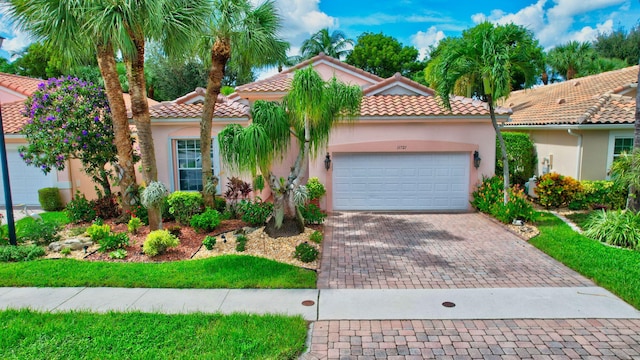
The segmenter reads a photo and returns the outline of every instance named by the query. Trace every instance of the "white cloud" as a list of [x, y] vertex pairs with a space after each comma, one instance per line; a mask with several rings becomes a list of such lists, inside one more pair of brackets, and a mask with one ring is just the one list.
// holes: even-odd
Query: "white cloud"
[[19, 31], [6, 14], [7, 10], [5, 6], [0, 6], [0, 29], [2, 29], [2, 34], [0, 34], [6, 38], [3, 42], [2, 46], [2, 50], [12, 53], [18, 52], [23, 50], [35, 40], [26, 32], [20, 30]]
[[287, 30], [281, 34], [285, 40], [291, 43], [292, 47], [299, 46], [302, 41], [312, 34], [323, 28], [336, 28], [338, 25], [337, 19], [319, 10], [319, 0], [276, 0], [276, 5], [279, 11], [283, 21], [282, 28]]
[[471, 19], [476, 23], [487, 20], [499, 24], [513, 23], [521, 25], [534, 32], [543, 47], [548, 48], [571, 40], [588, 41], [594, 40], [598, 33], [611, 31], [614, 23], [613, 18], [617, 13], [611, 13], [608, 19], [594, 26], [585, 26], [578, 30], [572, 31], [575, 20], [591, 11], [619, 5], [623, 8], [628, 5], [628, 0], [554, 0], [549, 8], [547, 0], [538, 0], [537, 2], [522, 9], [515, 13], [506, 13], [501, 10], [493, 10], [488, 16], [482, 13], [474, 14]]
[[425, 32], [419, 31], [411, 37], [411, 41], [414, 46], [420, 51], [419, 56], [420, 60], [425, 58], [429, 50], [430, 46], [437, 46], [440, 41], [446, 37], [443, 31], [439, 30], [434, 26], [432, 26]]

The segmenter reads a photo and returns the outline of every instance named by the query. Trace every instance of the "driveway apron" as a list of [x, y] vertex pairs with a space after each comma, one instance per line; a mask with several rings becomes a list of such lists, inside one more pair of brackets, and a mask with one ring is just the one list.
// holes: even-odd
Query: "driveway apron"
[[318, 288], [410, 289], [465, 288], [555, 287], [595, 286], [592, 282], [556, 261], [482, 214], [472, 213], [441, 214], [342, 212], [333, 214], [327, 221], [324, 250], [318, 282]]

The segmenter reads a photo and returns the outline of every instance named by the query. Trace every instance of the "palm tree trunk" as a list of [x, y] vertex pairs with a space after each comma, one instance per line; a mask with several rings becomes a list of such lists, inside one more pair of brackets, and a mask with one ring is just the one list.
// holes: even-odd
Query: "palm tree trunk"
[[[216, 101], [221, 89], [226, 65], [231, 55], [231, 47], [229, 39], [221, 38], [217, 38], [211, 50], [211, 67], [209, 71], [207, 84], [200, 127], [200, 144], [202, 164], [202, 178], [203, 190], [207, 189], [206, 185], [213, 180], [213, 176], [211, 152], [211, 138], [212, 122], [215, 110]], [[215, 193], [203, 191], [203, 195], [205, 206], [214, 208], [214, 197]]]
[[[129, 89], [131, 97], [131, 108], [133, 117], [137, 130], [138, 138], [140, 146], [142, 163], [142, 173], [144, 181], [148, 184], [153, 181], [157, 181], [157, 170], [154, 145], [151, 128], [149, 108], [147, 100], [145, 75], [144, 74], [144, 39], [140, 38], [133, 38], [136, 49], [136, 56], [125, 60], [127, 67], [127, 72], [129, 83]], [[148, 209], [149, 221], [150, 230], [158, 230], [162, 228], [162, 223], [161, 212], [158, 205]]]
[[133, 195], [137, 187], [135, 176], [135, 171], [133, 157], [133, 149], [131, 141], [131, 135], [126, 108], [123, 97], [123, 93], [116, 68], [114, 51], [111, 44], [97, 47], [97, 59], [99, 68], [105, 84], [105, 91], [108, 99], [111, 112], [114, 132], [114, 140], [117, 151], [118, 161], [118, 174], [120, 178], [120, 185], [122, 200], [122, 207], [125, 213], [129, 213], [133, 204]]
[[496, 133], [500, 146], [501, 151], [501, 155], [503, 163], [503, 188], [504, 196], [503, 200], [505, 205], [509, 202], [509, 190], [510, 186], [509, 171], [509, 167], [507, 155], [505, 142], [497, 123], [497, 121], [491, 95], [487, 95], [487, 100], [489, 107], [492, 124]]
[[576, 70], [572, 67], [571, 66], [567, 69], [566, 80], [570, 80], [574, 78], [576, 74]]

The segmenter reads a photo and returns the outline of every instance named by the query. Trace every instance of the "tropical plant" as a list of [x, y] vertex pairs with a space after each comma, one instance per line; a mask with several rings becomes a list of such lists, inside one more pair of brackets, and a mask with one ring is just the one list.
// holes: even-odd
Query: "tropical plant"
[[[529, 135], [525, 133], [509, 132], [504, 132], [502, 135], [504, 139], [509, 163], [510, 184], [524, 185], [534, 174], [537, 163], [537, 155], [534, 144]], [[503, 173], [503, 166], [502, 159], [496, 157], [495, 173]], [[500, 144], [496, 137], [496, 154], [500, 153]]]
[[312, 177], [308, 179], [306, 186], [308, 194], [308, 199], [311, 200], [315, 200], [319, 199], [326, 194], [326, 190], [324, 186], [319, 180], [317, 177]]
[[301, 214], [305, 221], [305, 224], [322, 224], [328, 215], [322, 211], [318, 206], [312, 203], [310, 203], [298, 207]]
[[96, 217], [96, 213], [90, 201], [86, 199], [85, 195], [78, 191], [70, 202], [65, 206], [65, 212], [70, 221], [74, 223], [87, 222], [93, 221]]
[[250, 184], [241, 179], [236, 177], [231, 177], [233, 178], [228, 178], [227, 189], [224, 194], [224, 196], [227, 200], [226, 204], [233, 217], [236, 218], [238, 217], [238, 205], [240, 200], [246, 199], [252, 190]]
[[[278, 232], [286, 221], [292, 224], [289, 233], [298, 234], [304, 230], [304, 221], [294, 201], [294, 194], [301, 185], [301, 178], [306, 170], [309, 157], [316, 157], [325, 148], [332, 127], [342, 119], [354, 119], [359, 112], [362, 92], [359, 86], [350, 86], [340, 83], [334, 78], [326, 83], [311, 66], [295, 72], [290, 90], [281, 103], [258, 101], [254, 104], [252, 111], [253, 123], [245, 128], [237, 124], [228, 125], [218, 134], [222, 159], [232, 171], [251, 172], [254, 176], [258, 169], [267, 178], [274, 197], [274, 215], [267, 227], [267, 233], [273, 237], [283, 236], [282, 232]], [[271, 169], [272, 162], [289, 148], [292, 132], [297, 139], [300, 147], [296, 161], [289, 175], [285, 178], [276, 176]]]
[[594, 49], [599, 56], [606, 58], [615, 58], [624, 60], [629, 67], [638, 63], [638, 55], [640, 52], [640, 24], [637, 24], [628, 31], [626, 31], [623, 27], [608, 33], [602, 33], [598, 34], [593, 44]]
[[319, 244], [321, 243], [323, 239], [323, 235], [322, 232], [315, 230], [310, 236], [310, 240], [314, 242]]
[[448, 38], [439, 43], [437, 55], [429, 63], [425, 71], [427, 80], [435, 90], [446, 108], [451, 109], [450, 97], [454, 92], [468, 97], [477, 96], [488, 104], [491, 120], [500, 145], [503, 168], [503, 183], [504, 205], [509, 202], [509, 167], [506, 146], [498, 125], [495, 113], [495, 108], [498, 100], [509, 97], [513, 75], [517, 72], [524, 77], [524, 88], [534, 84], [536, 77], [542, 71], [542, 49], [534, 38], [533, 33], [523, 27], [512, 24], [502, 25], [495, 25], [489, 22], [485, 22], [464, 31], [461, 38]]
[[240, 252], [244, 252], [246, 249], [246, 244], [248, 240], [246, 236], [242, 235], [240, 235], [236, 237], [236, 248], [235, 246], [236, 251]]
[[209, 232], [212, 231], [219, 225], [221, 221], [219, 212], [215, 209], [207, 208], [203, 213], [192, 216], [190, 220], [190, 226], [199, 231]]
[[155, 230], [150, 232], [143, 244], [143, 251], [147, 256], [152, 257], [162, 254], [169, 248], [178, 246], [179, 242], [178, 238], [173, 235], [166, 230]]
[[208, 250], [213, 250], [217, 241], [215, 236], [206, 235], [202, 242], [203, 246]]
[[[289, 44], [279, 39], [277, 34], [280, 28], [280, 19], [274, 1], [268, 0], [255, 7], [250, 0], [213, 0], [211, 14], [205, 29], [206, 35], [203, 39], [203, 44], [198, 48], [211, 50], [206, 54], [200, 55], [210, 66], [201, 120], [200, 139], [202, 166], [202, 184], [208, 184], [213, 176], [211, 153], [210, 154], [212, 121], [218, 96], [220, 93], [225, 72], [225, 68], [230, 59], [241, 69], [245, 71], [253, 66], [258, 67], [280, 63], [285, 61]], [[214, 207], [214, 194], [205, 193], [205, 206]]]
[[126, 233], [122, 232], [123, 233], [114, 233], [116, 234], [111, 233], [99, 241], [98, 240], [99, 246], [98, 251], [102, 252], [113, 251], [111, 250], [122, 249], [129, 245], [129, 238]]
[[109, 257], [112, 259], [125, 259], [127, 255], [127, 251], [125, 249], [121, 248], [120, 248], [109, 253]]
[[537, 184], [535, 191], [538, 196], [538, 200], [541, 205], [547, 208], [556, 208], [567, 205], [572, 201], [576, 195], [582, 191], [582, 187], [580, 182], [571, 177], [562, 175], [554, 172], [555, 173], [548, 173], [541, 176], [537, 179]]
[[[636, 139], [634, 143], [634, 149], [631, 154], [627, 153], [621, 154], [613, 163], [610, 170], [611, 177], [616, 184], [621, 187], [628, 190], [626, 208], [630, 210], [636, 211], [640, 209], [640, 199], [638, 198], [637, 189], [640, 189], [640, 148], [635, 148], [635, 146], [639, 146], [637, 142], [640, 141], [640, 139]], [[636, 118], [636, 136], [640, 137], [640, 118]], [[637, 114], [640, 110], [636, 109]], [[639, 117], [640, 115], [635, 115]]]
[[350, 47], [354, 45], [354, 40], [347, 38], [344, 32], [336, 30], [330, 33], [328, 28], [324, 28], [315, 33], [308, 39], [304, 40], [300, 49], [301, 55], [300, 60], [306, 60], [323, 53], [328, 56], [338, 59], [342, 59], [350, 53]]
[[116, 148], [114, 144], [113, 127], [107, 99], [102, 89], [96, 85], [70, 77], [52, 78], [40, 84], [35, 92], [26, 100], [23, 114], [28, 120], [20, 131], [26, 138], [28, 145], [18, 147], [20, 156], [27, 165], [38, 167], [46, 174], [53, 169], [60, 171], [65, 169], [69, 159], [77, 159], [81, 161], [83, 170], [91, 179], [102, 187], [102, 192], [108, 196], [112, 193], [109, 179], [113, 172], [106, 167], [110, 164], [116, 164]]
[[489, 214], [503, 223], [510, 223], [514, 220], [533, 221], [535, 216], [535, 212], [532, 205], [527, 199], [522, 189], [517, 184], [509, 189], [510, 194], [508, 204], [503, 204], [503, 187], [502, 189], [503, 179], [499, 176], [494, 176], [490, 178], [484, 177], [482, 182], [472, 194], [472, 206], [481, 212]]
[[140, 219], [140, 218], [135, 217], [131, 217], [131, 218], [128, 222], [127, 227], [128, 231], [133, 234], [137, 234], [139, 228], [143, 225], [141, 220]]
[[590, 217], [585, 225], [585, 235], [596, 240], [604, 242], [608, 244], [633, 249], [640, 249], [640, 214], [632, 211], [607, 211], [603, 210], [595, 213]]
[[201, 213], [204, 207], [202, 194], [201, 193], [181, 191], [177, 191], [171, 194], [170, 194], [167, 200], [169, 207], [169, 211], [180, 224], [186, 225], [190, 224], [191, 216]]
[[244, 200], [239, 203], [238, 210], [241, 216], [242, 220], [253, 226], [261, 226], [265, 224], [273, 212], [273, 204], [269, 202], [263, 202], [258, 196], [255, 201], [250, 201]]
[[547, 61], [553, 69], [563, 75], [566, 80], [570, 80], [579, 75], [592, 65], [596, 58], [596, 54], [590, 42], [585, 42], [571, 41], [565, 44], [559, 45], [549, 51]]
[[86, 231], [87, 235], [91, 238], [91, 240], [95, 242], [99, 242], [111, 234], [111, 229], [109, 225], [105, 224], [97, 224], [95, 223], [88, 227]]
[[311, 245], [306, 242], [303, 242], [296, 246], [294, 253], [294, 257], [302, 262], [307, 263], [315, 261], [319, 255], [319, 251], [315, 247]]

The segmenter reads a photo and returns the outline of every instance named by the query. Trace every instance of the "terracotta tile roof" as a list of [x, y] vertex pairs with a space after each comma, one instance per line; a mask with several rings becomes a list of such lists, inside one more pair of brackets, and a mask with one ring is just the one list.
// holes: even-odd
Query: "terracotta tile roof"
[[12, 90], [22, 94], [26, 96], [33, 94], [37, 89], [38, 85], [43, 82], [43, 80], [17, 75], [4, 73], [0, 73], [0, 87], [5, 87]]
[[1, 104], [2, 117], [2, 121], [5, 134], [18, 134], [23, 125], [24, 125], [28, 119], [21, 114], [24, 109], [24, 101], [16, 101], [14, 102]]
[[511, 96], [505, 101], [505, 105], [512, 108], [513, 114], [507, 126], [530, 125], [594, 124], [634, 123], [634, 115], [635, 98], [616, 94], [637, 84], [639, 67], [637, 65], [626, 68], [530, 89], [512, 92]]
[[[184, 118], [200, 118], [202, 113], [203, 104], [181, 104], [171, 102], [167, 103], [161, 103], [150, 108], [151, 119], [171, 118], [175, 118], [179, 119]], [[248, 106], [235, 102], [226, 102], [224, 103], [217, 103], [215, 109], [214, 118], [248, 118], [249, 110]]]
[[434, 90], [403, 76], [399, 73], [395, 73], [393, 76], [386, 79], [380, 82], [365, 89], [363, 92], [365, 96], [369, 94], [375, 94], [379, 90], [385, 87], [394, 83], [402, 83], [416, 90], [426, 93], [430, 95], [436, 95]]
[[302, 62], [275, 75], [268, 78], [240, 86], [236, 88], [236, 92], [287, 92], [289, 88], [294, 72], [311, 64], [322, 60], [336, 65], [350, 71], [358, 74], [371, 80], [371, 82], [379, 82], [385, 80], [380, 77], [326, 55], [323, 53], [320, 54], [308, 60]]
[[[361, 107], [361, 117], [388, 116], [428, 116], [451, 115], [489, 115], [488, 106], [483, 102], [462, 97], [454, 97], [451, 99], [452, 111], [447, 110], [442, 106], [437, 98], [432, 96], [412, 95], [379, 95], [375, 96], [364, 96]], [[500, 107], [496, 109], [496, 114], [508, 114], [511, 110]]]

